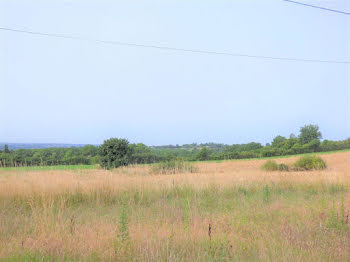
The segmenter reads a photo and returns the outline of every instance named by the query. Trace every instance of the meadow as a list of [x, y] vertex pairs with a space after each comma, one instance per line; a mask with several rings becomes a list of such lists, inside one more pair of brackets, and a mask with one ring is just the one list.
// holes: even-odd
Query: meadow
[[[160, 175], [152, 173], [150, 165], [129, 166], [111, 170], [77, 168], [73, 169], [0, 169], [0, 261], [348, 261], [350, 257], [350, 200], [349, 196], [350, 176], [350, 151], [319, 155], [327, 162], [327, 169], [319, 171], [266, 172], [259, 167], [267, 160], [204, 162], [194, 163], [195, 173], [164, 174]], [[278, 163], [291, 164], [297, 157], [277, 158]]]

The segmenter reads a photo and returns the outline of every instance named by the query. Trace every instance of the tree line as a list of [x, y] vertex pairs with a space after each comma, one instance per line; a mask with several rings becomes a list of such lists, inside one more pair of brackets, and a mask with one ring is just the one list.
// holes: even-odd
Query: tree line
[[342, 141], [335, 141], [325, 140], [321, 141], [322, 135], [317, 125], [307, 125], [300, 128], [300, 134], [296, 136], [292, 133], [288, 138], [281, 136], [276, 136], [271, 143], [264, 145], [254, 142], [243, 144], [228, 145], [211, 143], [203, 144], [191, 144], [180, 146], [163, 146], [153, 147], [147, 146], [141, 143], [135, 144], [131, 144], [125, 139], [112, 138], [107, 140], [100, 146], [88, 145], [82, 147], [62, 148], [28, 149], [9, 150], [7, 144], [0, 153], [0, 167], [34, 166], [61, 165], [79, 165], [77, 164], [92, 165], [99, 164], [105, 168], [111, 168], [131, 164], [140, 164], [153, 163], [180, 158], [184, 160], [191, 161], [217, 160], [255, 158], [290, 155], [305, 153], [334, 151], [335, 150], [350, 149], [350, 138]]

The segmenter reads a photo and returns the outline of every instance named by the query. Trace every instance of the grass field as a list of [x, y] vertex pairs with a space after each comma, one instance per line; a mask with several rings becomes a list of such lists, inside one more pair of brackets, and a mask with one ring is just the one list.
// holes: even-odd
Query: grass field
[[[151, 175], [150, 166], [132, 166], [109, 171], [99, 169], [57, 170], [32, 170], [28, 169], [0, 170], [0, 261], [7, 261], [348, 261], [350, 257], [350, 228], [349, 224], [350, 198], [349, 192], [350, 180], [350, 152], [320, 155], [327, 161], [328, 169], [321, 171], [289, 172], [265, 172], [259, 168], [266, 160], [231, 161], [194, 163], [198, 172], [172, 175]], [[276, 159], [278, 163], [292, 163], [297, 157]]]
[[[238, 159], [220, 160], [207, 160], [204, 162], [214, 162], [219, 163], [229, 161], [245, 161], [258, 160], [262, 160], [286, 158], [292, 158], [304, 156], [309, 155], [323, 155], [339, 153], [346, 152], [350, 152], [350, 149], [345, 149], [341, 150], [332, 151], [322, 152], [317, 152], [300, 154], [290, 155], [276, 156], [268, 157], [250, 158]], [[204, 161], [194, 161], [198, 163]]]
[[2, 167], [0, 168], [0, 172], [3, 171], [38, 171], [57, 170], [75, 170], [94, 169], [98, 169], [99, 167], [99, 165], [57, 165], [53, 166], [37, 166], [17, 167]]

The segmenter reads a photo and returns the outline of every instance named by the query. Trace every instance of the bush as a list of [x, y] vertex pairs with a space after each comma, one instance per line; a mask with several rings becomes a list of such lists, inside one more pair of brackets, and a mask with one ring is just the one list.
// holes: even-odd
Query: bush
[[276, 162], [277, 161], [271, 160], [269, 160], [266, 162], [261, 166], [262, 170], [269, 171], [277, 171], [279, 166], [278, 165]]
[[116, 168], [121, 166], [125, 166], [129, 164], [131, 158], [132, 150], [129, 146], [129, 142], [127, 140], [123, 139], [111, 138], [112, 139], [105, 140], [103, 144], [101, 145], [100, 146], [98, 150], [99, 154], [99, 158], [101, 166], [106, 169]]
[[324, 160], [322, 158], [314, 156], [304, 156], [302, 157], [294, 163], [293, 167], [297, 170], [321, 170], [326, 168], [326, 164]]
[[289, 169], [288, 165], [281, 163], [283, 164], [279, 164], [278, 166], [278, 170], [281, 171], [288, 171]]
[[194, 166], [187, 162], [183, 160], [177, 160], [173, 159], [175, 160], [171, 160], [158, 163], [153, 165], [151, 169], [151, 173], [156, 174], [166, 174], [185, 173], [193, 173], [197, 171], [197, 170]]

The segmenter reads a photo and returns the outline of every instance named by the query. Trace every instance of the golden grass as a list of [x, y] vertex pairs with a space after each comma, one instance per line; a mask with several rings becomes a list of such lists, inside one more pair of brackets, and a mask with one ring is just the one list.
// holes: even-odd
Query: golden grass
[[[61, 261], [165, 261], [254, 261], [258, 260], [271, 261], [346, 261], [349, 257], [350, 230], [346, 220], [350, 206], [348, 191], [350, 183], [350, 152], [323, 155], [329, 168], [321, 171], [287, 172], [264, 172], [259, 167], [267, 160], [229, 161], [218, 163], [195, 163], [198, 172], [172, 175], [152, 175], [149, 166], [133, 166], [107, 171], [101, 170], [49, 171], [0, 171], [0, 260], [15, 261], [50, 260]], [[123, 241], [119, 236], [123, 211], [128, 220], [126, 227], [129, 232], [129, 239]], [[277, 163], [291, 164], [296, 158], [277, 159]], [[212, 240], [208, 235], [208, 224], [212, 225]], [[121, 210], [124, 200], [126, 204], [126, 211]], [[343, 209], [345, 217], [340, 217]]]

